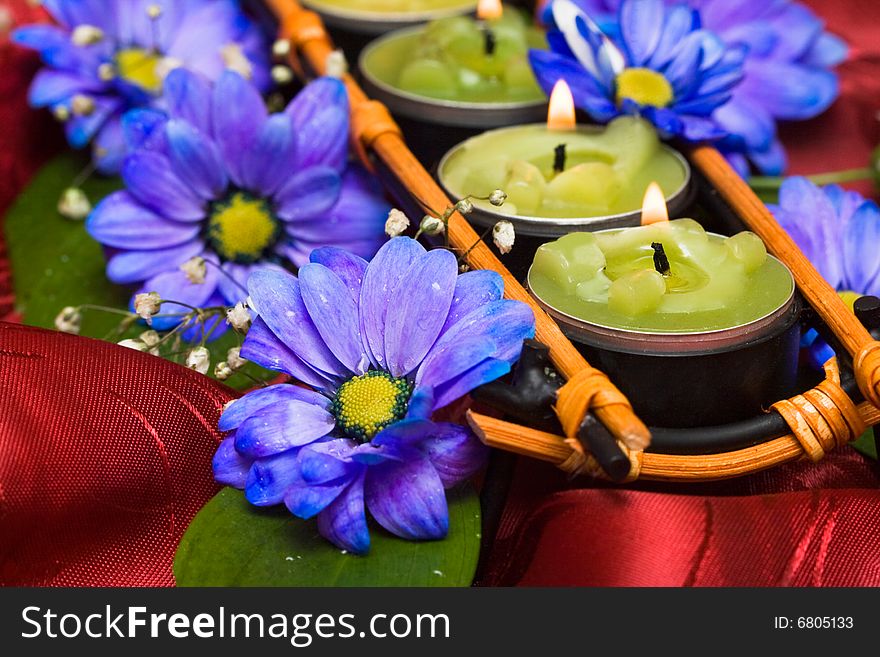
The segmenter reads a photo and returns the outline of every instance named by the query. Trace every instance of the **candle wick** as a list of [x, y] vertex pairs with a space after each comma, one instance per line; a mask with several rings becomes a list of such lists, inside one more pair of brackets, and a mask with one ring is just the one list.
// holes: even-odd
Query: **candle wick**
[[560, 173], [565, 170], [566, 164], [566, 144], [562, 143], [555, 147], [554, 152], [554, 160], [553, 169], [555, 173]]
[[655, 269], [664, 276], [669, 274], [671, 267], [663, 246], [662, 243], [654, 242], [650, 245], [654, 251], [653, 260]]
[[489, 26], [484, 23], [482, 27], [484, 35], [484, 48], [486, 56], [492, 56], [495, 52], [497, 44], [495, 35]]

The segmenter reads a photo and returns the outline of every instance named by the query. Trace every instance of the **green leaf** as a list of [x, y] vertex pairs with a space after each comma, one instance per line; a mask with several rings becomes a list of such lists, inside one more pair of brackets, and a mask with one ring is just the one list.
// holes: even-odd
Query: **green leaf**
[[[66, 219], [57, 212], [57, 202], [63, 190], [68, 187], [86, 165], [85, 160], [77, 153], [65, 153], [46, 165], [17, 200], [6, 216], [5, 230], [12, 269], [17, 308], [26, 324], [48, 328], [54, 328], [54, 319], [63, 307], [90, 304], [107, 306], [127, 310], [132, 289], [111, 283], [105, 276], [105, 261], [101, 246], [86, 233], [84, 222]], [[84, 312], [81, 335], [108, 340], [122, 317], [118, 315], [91, 310]], [[122, 187], [121, 181], [94, 175], [81, 186], [94, 206], [108, 194]], [[228, 349], [239, 344], [239, 337], [230, 330], [223, 337], [207, 345], [212, 355], [212, 364], [225, 359]], [[277, 375], [249, 363], [243, 371], [260, 380], [268, 380]], [[240, 389], [252, 387], [255, 383], [243, 374], [236, 374], [226, 382]], [[148, 328], [138, 323], [125, 334], [112, 336], [113, 341], [135, 336]]]
[[260, 509], [249, 504], [240, 490], [224, 488], [195, 517], [181, 541], [174, 561], [174, 572], [178, 586], [470, 586], [475, 572], [480, 542], [480, 510], [478, 498], [472, 487], [466, 486], [448, 492], [450, 523], [449, 535], [442, 541], [410, 542], [391, 535], [375, 525], [371, 525], [371, 550], [365, 557], [345, 554], [318, 534], [316, 521], [296, 518], [283, 507]]
[[869, 428], [857, 439], [851, 443], [852, 447], [861, 453], [877, 461], [878, 457], [873, 428]]

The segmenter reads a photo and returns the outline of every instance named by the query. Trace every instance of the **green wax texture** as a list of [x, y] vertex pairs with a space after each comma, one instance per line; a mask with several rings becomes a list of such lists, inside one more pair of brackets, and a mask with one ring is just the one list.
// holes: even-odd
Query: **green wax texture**
[[[777, 260], [768, 256], [763, 242], [753, 233], [743, 232], [729, 238], [708, 233], [693, 219], [678, 219], [670, 222], [606, 231], [572, 233], [538, 248], [529, 276], [530, 289], [539, 299], [556, 310], [589, 323], [614, 328], [656, 333], [686, 333], [722, 330], [744, 325], [762, 318], [777, 310], [789, 299], [795, 287], [789, 270]], [[657, 270], [654, 257], [657, 244], [661, 244], [669, 263], [669, 270], [664, 274]]]
[[[406, 31], [389, 37], [372, 48], [365, 57], [364, 67], [379, 81], [407, 93], [437, 100], [477, 103], [537, 102], [547, 98], [535, 79], [528, 62], [527, 53], [530, 48], [547, 48], [543, 32], [531, 25], [526, 15], [518, 10], [507, 8], [499, 19], [481, 21], [469, 16], [457, 16], [435, 20], [416, 32]], [[487, 38], [490, 42], [491, 53], [487, 53]]]
[[376, 14], [392, 13], [396, 14], [419, 13], [447, 10], [473, 10], [477, 4], [477, 0], [307, 0], [306, 4], [315, 9], [332, 8], [354, 12]]
[[[586, 218], [628, 213], [640, 210], [646, 188], [653, 181], [659, 184], [667, 198], [680, 189], [685, 182], [687, 172], [674, 154], [662, 145], [653, 126], [639, 118], [626, 116], [614, 119], [604, 129], [593, 126], [581, 126], [575, 131], [552, 131], [540, 123], [487, 132], [464, 143], [448, 157], [440, 174], [445, 185], [454, 196], [461, 198], [468, 196], [486, 197], [495, 189], [503, 189], [509, 196], [501, 209], [494, 209], [485, 201], [475, 203], [487, 209], [509, 215], [551, 218]], [[566, 154], [564, 171], [554, 171], [555, 149], [563, 143]]]

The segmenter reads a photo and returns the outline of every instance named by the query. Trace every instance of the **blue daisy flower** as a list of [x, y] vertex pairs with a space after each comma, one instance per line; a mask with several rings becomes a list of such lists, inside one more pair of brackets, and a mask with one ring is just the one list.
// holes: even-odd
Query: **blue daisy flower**
[[[777, 120], [807, 120], [825, 111], [839, 95], [838, 77], [832, 69], [847, 57], [847, 46], [840, 38], [824, 30], [823, 22], [804, 4], [791, 0], [776, 0], [772, 2], [755, 2], [751, 0], [664, 0], [668, 6], [684, 3], [699, 11], [701, 25], [716, 34], [729, 46], [747, 45], [747, 55], [743, 65], [743, 80], [732, 89], [732, 97], [714, 112], [713, 118], [731, 135], [719, 145], [740, 172], [747, 175], [749, 161], [764, 174], [780, 175], [787, 166], [785, 151], [777, 135]], [[616, 17], [622, 2], [618, 0], [574, 0], [580, 7], [596, 19], [603, 29], [613, 34], [619, 33], [620, 27]]]
[[[181, 68], [166, 76], [163, 100], [168, 113], [150, 109], [131, 110], [123, 119], [124, 130], [132, 152], [125, 158], [121, 173], [126, 189], [109, 195], [95, 208], [85, 224], [88, 232], [108, 249], [107, 277], [115, 283], [140, 286], [139, 292], [158, 292], [160, 296], [197, 307], [232, 305], [246, 297], [245, 284], [254, 270], [305, 265], [313, 248], [328, 245], [342, 246], [361, 256], [370, 258], [385, 240], [384, 224], [389, 208], [375, 182], [361, 168], [348, 166], [349, 115], [347, 94], [341, 80], [323, 77], [309, 84], [282, 112], [270, 115], [257, 89], [237, 73], [225, 71], [213, 87], [204, 77]], [[181, 267], [197, 256], [206, 260], [205, 280], [195, 283]], [[156, 317], [153, 325], [164, 330], [179, 322], [174, 317]], [[163, 305], [163, 314], [184, 311], [182, 306]]]
[[243, 344], [241, 355], [265, 367], [287, 373], [313, 389], [283, 384], [251, 392], [231, 404], [222, 415], [219, 429], [233, 432], [218, 448], [212, 465], [218, 482], [244, 489], [246, 498], [258, 507], [283, 503], [299, 518], [316, 517], [320, 533], [340, 548], [361, 554], [370, 548], [366, 509], [383, 528], [406, 539], [439, 539], [447, 534], [448, 514], [444, 490], [471, 476], [481, 465], [485, 449], [466, 427], [431, 420], [432, 414], [477, 387], [507, 373], [521, 352], [523, 340], [534, 335], [534, 317], [527, 304], [502, 298], [503, 281], [492, 271], [476, 271], [459, 275], [456, 257], [446, 249], [427, 251], [413, 238], [397, 237], [385, 244], [369, 264], [352, 253], [331, 247], [315, 250], [297, 277], [280, 271], [260, 271], [250, 277], [247, 287], [258, 315]]
[[[775, 217], [821, 274], [845, 299], [851, 300], [862, 295], [880, 296], [880, 208], [874, 201], [866, 199], [856, 192], [846, 190], [836, 185], [820, 188], [804, 177], [792, 177], [785, 180], [780, 189], [779, 204], [769, 206]], [[820, 366], [834, 354], [830, 347], [812, 332], [806, 337], [813, 365]]]
[[726, 47], [719, 37], [701, 27], [698, 12], [685, 6], [665, 7], [663, 0], [624, 0], [620, 5], [618, 17], [620, 28], [615, 42], [601, 31], [595, 22], [571, 0], [554, 0], [548, 9], [554, 27], [548, 35], [551, 51], [530, 51], [530, 61], [540, 84], [548, 93], [559, 78], [564, 78], [571, 88], [576, 104], [601, 123], [623, 114], [639, 114], [654, 124], [664, 137], [678, 136], [690, 141], [717, 140], [728, 134], [712, 117], [713, 111], [729, 100], [732, 90], [741, 80], [746, 46]]
[[13, 41], [37, 51], [47, 66], [37, 74], [31, 86], [29, 100], [33, 107], [51, 107], [56, 116], [64, 121], [68, 141], [76, 149], [92, 143], [94, 160], [99, 170], [105, 173], [117, 172], [125, 152], [121, 124], [121, 115], [129, 108], [159, 105], [163, 77], [172, 69], [183, 66], [214, 81], [229, 66], [248, 76], [262, 90], [269, 84], [267, 43], [260, 30], [242, 11], [237, 0], [43, 0], [43, 4], [55, 20], [57, 25], [29, 25], [14, 31]]

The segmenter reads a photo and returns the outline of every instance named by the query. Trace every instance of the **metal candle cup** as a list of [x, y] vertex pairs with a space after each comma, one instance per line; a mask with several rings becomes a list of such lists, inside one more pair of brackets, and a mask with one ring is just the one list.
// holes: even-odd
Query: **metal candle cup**
[[435, 19], [472, 12], [477, 6], [476, 0], [450, 0], [446, 2], [436, 2], [434, 7], [390, 10], [384, 11], [380, 9], [358, 7], [361, 3], [329, 2], [325, 0], [303, 0], [303, 5], [319, 13], [328, 27], [356, 34], [374, 36], [400, 28], [416, 25]]
[[[721, 425], [754, 417], [780, 399], [789, 397], [795, 392], [800, 335], [800, 305], [792, 278], [789, 292], [771, 311], [750, 321], [714, 330], [661, 331], [639, 330], [601, 324], [559, 309], [535, 291], [534, 265], [528, 275], [530, 292], [594, 366], [606, 373], [630, 400], [636, 412], [650, 426], [677, 428]], [[778, 260], [768, 255], [782, 270], [788, 271]], [[724, 238], [710, 233], [711, 240]]]

